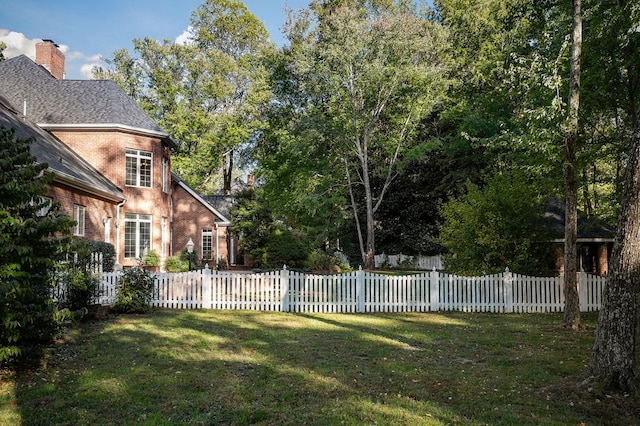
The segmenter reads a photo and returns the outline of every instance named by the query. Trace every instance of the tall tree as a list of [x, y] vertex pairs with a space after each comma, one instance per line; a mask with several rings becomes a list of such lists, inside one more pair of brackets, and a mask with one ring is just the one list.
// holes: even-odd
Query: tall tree
[[55, 263], [68, 245], [68, 236], [73, 222], [68, 216], [60, 214], [58, 205], [52, 205], [43, 199], [47, 183], [52, 183], [53, 175], [47, 172], [47, 164], [38, 164], [30, 153], [30, 139], [16, 139], [14, 130], [0, 127], [0, 363], [17, 358], [36, 348], [40, 344], [49, 342], [56, 332], [55, 308], [51, 299], [52, 275]]
[[577, 227], [578, 193], [577, 158], [576, 154], [579, 126], [580, 78], [580, 65], [582, 46], [582, 21], [581, 0], [572, 0], [572, 37], [567, 121], [565, 130], [564, 143], [565, 194], [566, 199], [564, 256], [564, 289], [565, 295], [564, 326], [575, 330], [581, 328], [580, 311], [580, 304], [578, 291], [577, 274]]
[[401, 9], [382, 9], [362, 6], [321, 9], [313, 26], [312, 13], [298, 15], [289, 28], [293, 74], [300, 90], [307, 95], [307, 102], [304, 106], [306, 122], [313, 127], [313, 132], [294, 136], [300, 141], [309, 136], [326, 144], [324, 156], [331, 158], [332, 167], [342, 167], [342, 172], [332, 169], [331, 174], [341, 173], [344, 180], [359, 242], [361, 256], [365, 268], [372, 268], [375, 249], [375, 217], [391, 183], [398, 176], [398, 166], [411, 154], [417, 125], [430, 112], [446, 90], [443, 66], [438, 57], [440, 34], [437, 26]]
[[601, 308], [599, 314], [596, 337], [587, 373], [590, 379], [606, 387], [626, 392], [637, 391], [638, 382], [637, 361], [638, 325], [640, 314], [640, 257], [637, 248], [640, 243], [640, 112], [637, 94], [640, 87], [640, 65], [637, 60], [637, 53], [640, 48], [640, 35], [637, 30], [640, 19], [640, 11], [635, 2], [598, 2], [595, 16], [603, 18], [594, 22], [596, 27], [594, 49], [609, 60], [599, 62], [603, 72], [599, 76], [610, 89], [599, 96], [600, 102], [616, 108], [615, 122], [628, 129], [632, 129], [624, 182], [620, 215]]
[[628, 162], [623, 194], [622, 208], [601, 307], [599, 314], [596, 338], [588, 371], [591, 376], [606, 387], [627, 391], [635, 391], [637, 387], [637, 360], [638, 328], [640, 300], [640, 254], [638, 247], [640, 239], [640, 132], [637, 128], [632, 137], [631, 155]]
[[134, 40], [135, 57], [126, 51], [117, 51], [109, 61], [111, 70], [96, 70], [95, 76], [113, 78], [176, 139], [179, 146], [173, 158], [172, 167], [191, 185], [203, 192], [216, 192], [220, 185], [225, 192], [230, 192], [232, 179], [239, 161], [245, 159], [244, 148], [252, 144], [263, 127], [261, 110], [272, 97], [266, 82], [267, 73], [263, 63], [264, 55], [275, 47], [268, 41], [268, 33], [264, 25], [239, 0], [207, 0], [193, 12], [190, 26], [191, 38], [183, 45], [169, 40], [159, 41], [149, 38]]

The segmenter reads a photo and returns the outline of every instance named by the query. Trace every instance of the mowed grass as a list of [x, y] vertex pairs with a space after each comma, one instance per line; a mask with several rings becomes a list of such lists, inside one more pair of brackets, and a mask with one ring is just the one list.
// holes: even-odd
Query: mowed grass
[[489, 425], [523, 425], [638, 424], [638, 399], [632, 396], [612, 395], [580, 385], [580, 376], [590, 358], [596, 315], [586, 315], [587, 331], [573, 332], [561, 328], [561, 314], [518, 315], [450, 313], [403, 313], [364, 315], [159, 310], [147, 315], [115, 316], [73, 327], [49, 351], [41, 366], [26, 371], [2, 373], [0, 385], [0, 425], [116, 425], [132, 424], [161, 425], [191, 424], [326, 425], [347, 424], [430, 425], [450, 424]]

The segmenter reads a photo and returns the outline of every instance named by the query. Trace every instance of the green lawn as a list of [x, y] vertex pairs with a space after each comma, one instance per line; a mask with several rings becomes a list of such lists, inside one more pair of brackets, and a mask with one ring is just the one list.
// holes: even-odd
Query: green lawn
[[149, 315], [115, 316], [74, 327], [50, 349], [40, 368], [17, 373], [3, 372], [0, 387], [0, 424], [120, 425], [125, 424], [293, 424], [391, 424], [395, 425], [446, 424], [531, 425], [558, 424], [637, 424], [638, 399], [608, 394], [578, 386], [591, 350], [596, 316], [586, 316], [587, 332], [574, 333], [560, 328], [561, 315], [449, 314], [390, 314], [360, 315], [158, 310]]

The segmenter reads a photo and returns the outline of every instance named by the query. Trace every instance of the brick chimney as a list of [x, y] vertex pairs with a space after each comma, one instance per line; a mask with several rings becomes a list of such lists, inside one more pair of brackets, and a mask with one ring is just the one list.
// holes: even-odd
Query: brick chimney
[[64, 68], [65, 56], [59, 48], [59, 46], [49, 39], [43, 39], [43, 41], [36, 43], [36, 63], [47, 69], [52, 75], [54, 77], [59, 80], [64, 79], [65, 72]]

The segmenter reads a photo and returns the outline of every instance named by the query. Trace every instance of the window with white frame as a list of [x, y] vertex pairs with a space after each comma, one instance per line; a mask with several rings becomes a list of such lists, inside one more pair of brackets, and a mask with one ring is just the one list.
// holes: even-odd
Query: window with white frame
[[143, 151], [132, 149], [126, 149], [126, 179], [125, 184], [128, 186], [133, 186], [150, 188], [152, 185], [152, 164], [153, 156], [151, 152]]
[[124, 257], [127, 258], [142, 258], [146, 250], [151, 250], [151, 229], [152, 219], [151, 215], [139, 214], [134, 214], [126, 213], [124, 222], [125, 226]]
[[202, 256], [204, 260], [211, 260], [213, 253], [213, 230], [210, 228], [205, 228], [202, 232]]
[[75, 236], [85, 236], [85, 206], [74, 204], [74, 220], [76, 223], [73, 234]]
[[164, 157], [162, 159], [162, 191], [166, 193], [170, 192], [169, 191], [169, 162], [168, 158]]

